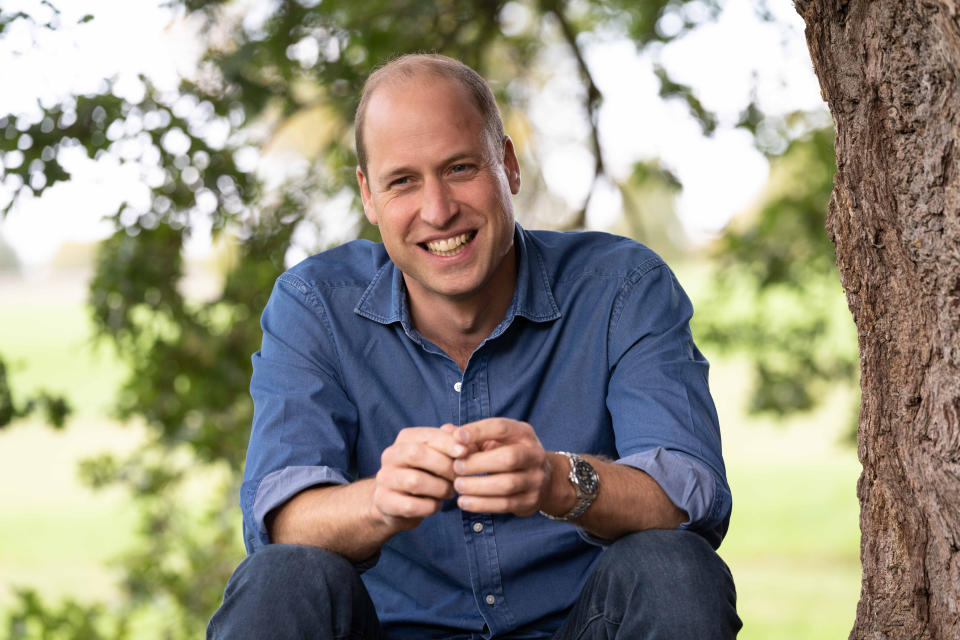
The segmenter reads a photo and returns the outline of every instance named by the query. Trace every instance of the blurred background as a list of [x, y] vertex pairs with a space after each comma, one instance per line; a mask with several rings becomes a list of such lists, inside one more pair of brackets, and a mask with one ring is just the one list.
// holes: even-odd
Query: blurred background
[[605, 230], [637, 238], [667, 258], [695, 303], [694, 336], [709, 359], [735, 510], [721, 551], [736, 579], [744, 638], [845, 638], [854, 620], [860, 578], [855, 429], [858, 398], [856, 337], [823, 225], [835, 167], [832, 127], [808, 58], [800, 20], [789, 3], [759, 0], [107, 0], [5, 0], [0, 7], [0, 524], [0, 638], [199, 638], [243, 552], [237, 494], [253, 406], [247, 392], [251, 354], [260, 344], [258, 317], [277, 275], [308, 255], [356, 237], [378, 238], [363, 219], [355, 187], [352, 116], [363, 80], [374, 66], [402, 52], [437, 51], [462, 59], [490, 79], [521, 157], [524, 185], [516, 206], [522, 224], [534, 228]]

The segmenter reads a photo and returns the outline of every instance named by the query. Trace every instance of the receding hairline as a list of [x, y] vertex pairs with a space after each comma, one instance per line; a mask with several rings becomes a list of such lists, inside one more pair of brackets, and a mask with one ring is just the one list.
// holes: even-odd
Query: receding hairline
[[421, 54], [404, 54], [377, 68], [366, 80], [355, 115], [355, 140], [358, 162], [362, 171], [367, 174], [367, 157], [364, 138], [364, 126], [369, 103], [382, 86], [398, 86], [426, 76], [451, 81], [464, 88], [482, 116], [485, 132], [489, 135], [498, 155], [503, 153], [505, 137], [501, 115], [492, 91], [485, 79], [470, 67], [455, 59], [438, 54]]

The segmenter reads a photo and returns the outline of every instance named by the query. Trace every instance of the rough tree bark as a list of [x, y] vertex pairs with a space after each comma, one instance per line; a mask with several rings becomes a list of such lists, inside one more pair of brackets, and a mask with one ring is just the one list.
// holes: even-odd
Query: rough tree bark
[[861, 513], [863, 582], [851, 639], [960, 639], [960, 348], [960, 0], [798, 0], [795, 4], [806, 23], [806, 36], [813, 63], [836, 126], [837, 173], [826, 227], [836, 246], [837, 262], [859, 337], [862, 397], [858, 451], [863, 470], [858, 485]]

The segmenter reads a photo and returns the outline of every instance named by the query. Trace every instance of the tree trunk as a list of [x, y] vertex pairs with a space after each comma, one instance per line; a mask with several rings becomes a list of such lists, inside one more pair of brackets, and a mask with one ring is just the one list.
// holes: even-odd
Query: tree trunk
[[960, 0], [798, 0], [795, 6], [806, 22], [806, 37], [820, 85], [835, 121], [838, 168], [827, 222], [848, 302], [858, 329], [862, 395], [857, 453], [864, 468], [857, 487], [860, 504], [862, 587], [852, 639], [960, 639], [960, 457]]

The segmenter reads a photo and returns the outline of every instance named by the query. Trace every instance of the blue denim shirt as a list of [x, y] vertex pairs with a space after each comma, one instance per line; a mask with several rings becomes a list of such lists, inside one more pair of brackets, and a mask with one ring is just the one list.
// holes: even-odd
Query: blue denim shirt
[[[693, 308], [671, 272], [656, 254], [634, 241], [606, 234], [527, 231], [516, 225], [518, 275], [513, 299], [502, 322], [471, 356], [465, 370], [412, 327], [402, 276], [381, 245], [358, 240], [309, 258], [280, 276], [262, 317], [263, 345], [253, 357], [252, 393], [255, 413], [241, 494], [246, 547], [250, 553], [270, 542], [263, 520], [269, 512], [299, 492], [317, 484], [343, 483], [377, 474], [381, 453], [404, 427], [458, 424], [499, 416], [530, 422], [545, 448], [602, 455], [646, 471], [691, 518], [681, 526], [702, 533], [716, 548], [725, 532], [731, 507], [716, 414], [707, 383], [708, 364], [693, 343], [688, 324]], [[481, 637], [548, 637], [576, 598], [604, 544], [573, 525], [544, 518], [462, 512], [451, 499], [415, 529], [397, 534], [363, 567], [363, 578], [387, 633], [407, 637], [450, 637], [454, 629]]]

